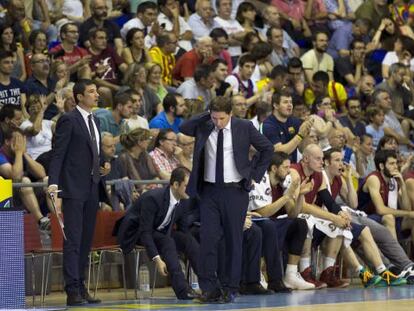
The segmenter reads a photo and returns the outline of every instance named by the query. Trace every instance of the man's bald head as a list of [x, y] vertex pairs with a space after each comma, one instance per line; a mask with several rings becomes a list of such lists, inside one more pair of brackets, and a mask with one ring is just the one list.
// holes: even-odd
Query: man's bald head
[[312, 174], [314, 172], [321, 172], [323, 168], [323, 152], [320, 146], [316, 144], [308, 144], [310, 145], [306, 146], [303, 152], [303, 164], [307, 171]]
[[316, 144], [310, 144], [304, 148], [303, 152], [303, 156], [311, 156], [319, 153], [322, 154], [323, 154], [322, 150], [320, 146]]

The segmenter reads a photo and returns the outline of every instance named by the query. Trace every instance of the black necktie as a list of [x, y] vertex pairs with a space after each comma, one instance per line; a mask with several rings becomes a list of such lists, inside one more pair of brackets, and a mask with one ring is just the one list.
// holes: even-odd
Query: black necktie
[[88, 117], [88, 122], [90, 133], [92, 143], [93, 159], [93, 166], [92, 170], [93, 180], [96, 183], [98, 183], [100, 179], [99, 164], [99, 159], [97, 143], [94, 127], [92, 119], [92, 115], [91, 113]]
[[175, 220], [175, 216], [176, 210], [179, 204], [179, 202], [177, 202], [174, 206], [172, 211], [171, 216], [169, 220], [165, 226], [166, 229], [167, 227], [167, 231], [166, 233], [169, 237], [171, 234], [172, 228], [174, 224]]
[[216, 168], [215, 183], [221, 185], [225, 184], [224, 183], [224, 166], [223, 161], [224, 163], [223, 154], [223, 129], [220, 129], [218, 133], [217, 141], [216, 162]]

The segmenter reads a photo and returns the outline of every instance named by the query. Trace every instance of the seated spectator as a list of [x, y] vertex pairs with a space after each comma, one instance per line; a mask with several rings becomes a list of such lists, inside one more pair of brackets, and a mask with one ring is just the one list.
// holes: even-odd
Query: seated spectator
[[120, 73], [125, 73], [127, 66], [123, 61], [123, 60], [107, 42], [107, 35], [104, 28], [95, 28], [90, 30], [89, 37], [90, 46], [88, 50], [91, 55], [90, 67], [92, 72], [93, 79], [98, 89], [100, 96], [104, 102], [104, 107], [112, 106], [113, 97], [112, 94], [120, 90], [119, 84], [120, 80], [118, 77]]
[[163, 101], [163, 106], [164, 110], [162, 111], [149, 122], [149, 127], [152, 129], [172, 129], [175, 133], [179, 133], [179, 127], [183, 120], [182, 118], [185, 113], [187, 107], [186, 107], [184, 99], [182, 95], [176, 93], [174, 94], [170, 93], [166, 95]]
[[361, 111], [365, 111], [367, 107], [373, 103], [372, 95], [373, 95], [376, 83], [374, 77], [370, 75], [366, 74], [364, 75], [363, 75], [359, 81], [358, 85], [354, 88], [349, 90], [348, 93], [350, 97], [358, 97], [361, 104]]
[[263, 123], [263, 133], [271, 142], [274, 146], [275, 151], [280, 151], [288, 154], [292, 162], [296, 164], [297, 156], [297, 147], [304, 137], [308, 135], [312, 126], [312, 122], [308, 121], [302, 122], [298, 119], [292, 116], [293, 107], [291, 94], [285, 90], [274, 93], [272, 97], [273, 114], [268, 117]]
[[320, 30], [327, 32], [331, 32], [328, 26], [329, 21], [329, 17], [328, 12], [325, 3], [329, 1], [316, 0], [306, 1], [304, 12], [304, 17], [311, 31], [314, 32]]
[[178, 59], [183, 53], [192, 49], [191, 41], [193, 37], [191, 29], [184, 18], [180, 16], [179, 3], [174, 0], [158, 0], [158, 5], [160, 13], [158, 14], [157, 21], [164, 31], [170, 32], [175, 35], [178, 40], [178, 44], [179, 50], [175, 53]]
[[177, 136], [172, 129], [165, 129], [161, 130], [155, 141], [155, 146], [154, 150], [149, 153], [154, 163], [156, 170], [157, 174], [161, 179], [166, 180], [171, 176], [172, 171], [180, 165], [180, 162], [178, 158], [182, 156], [182, 149], [177, 146]]
[[77, 44], [79, 37], [79, 32], [77, 24], [73, 23], [66, 23], [61, 27], [60, 32], [60, 37], [63, 42], [49, 50], [55, 59], [61, 59], [68, 65], [68, 69], [70, 73], [73, 81], [76, 75], [80, 78], [89, 78], [91, 74], [90, 71], [89, 64], [92, 57], [88, 53], [85, 49], [78, 47]]
[[149, 54], [153, 62], [159, 64], [162, 69], [162, 80], [165, 86], [175, 86], [179, 83], [173, 82], [173, 72], [176, 63], [174, 54], [178, 43], [176, 35], [172, 33], [164, 33], [156, 36], [156, 46], [154, 46], [150, 49]]
[[272, 114], [272, 106], [270, 103], [263, 101], [256, 103], [256, 116], [251, 119], [251, 121], [257, 130], [262, 133], [263, 122]]
[[228, 47], [229, 37], [225, 30], [222, 28], [214, 28], [210, 33], [209, 35], [212, 39], [213, 45], [212, 47], [213, 55], [216, 59], [220, 59], [224, 60], [227, 64], [228, 72], [228, 74], [231, 74], [233, 70], [233, 66], [232, 59], [230, 54], [227, 50]]
[[144, 65], [134, 63], [129, 66], [124, 78], [124, 83], [122, 84], [126, 87], [122, 87], [120, 91], [131, 90], [141, 94], [142, 98], [143, 104], [140, 109], [139, 115], [144, 117], [148, 120], [152, 118], [163, 109], [161, 102], [159, 98], [154, 92], [147, 84], [147, 71]]
[[58, 80], [50, 76], [50, 60], [48, 56], [43, 53], [36, 53], [31, 58], [30, 63], [32, 74], [27, 80], [25, 84], [27, 96], [38, 95], [45, 96], [46, 98], [45, 106], [46, 110], [44, 116], [45, 119], [50, 120], [54, 117], [59, 113], [59, 109], [56, 105], [56, 93], [63, 89], [64, 86], [67, 82], [66, 77]]
[[299, 57], [292, 57], [294, 58], [290, 58], [288, 62], [287, 67], [288, 74], [290, 79], [288, 80], [289, 84], [288, 86], [292, 93], [297, 95], [302, 98], [305, 88], [305, 80], [302, 62]]
[[325, 32], [316, 31], [313, 36], [313, 49], [309, 50], [309, 51], [302, 55], [301, 60], [302, 61], [306, 79], [309, 84], [311, 84], [313, 79], [313, 75], [318, 71], [323, 71], [327, 73], [330, 81], [334, 80], [333, 74], [334, 72], [334, 63], [333, 59], [330, 55], [326, 53], [328, 44], [328, 36]]
[[[397, 140], [400, 146], [400, 151], [404, 153], [408, 152], [407, 147], [414, 148], [414, 144], [405, 134], [403, 130], [402, 125], [398, 119], [396, 113], [393, 111], [391, 97], [388, 91], [381, 89], [377, 89], [373, 95], [374, 104], [383, 111], [385, 116], [384, 123], [384, 133], [388, 135], [394, 136]], [[403, 119], [402, 123], [409, 122], [404, 120]]]
[[114, 137], [117, 144], [117, 154], [119, 154], [122, 147], [120, 143], [120, 135], [122, 134], [124, 125], [124, 120], [130, 118], [132, 111], [132, 103], [131, 94], [127, 92], [119, 94], [115, 96], [112, 108], [112, 110], [103, 109], [103, 108], [94, 111], [94, 115], [99, 119], [100, 123], [100, 130], [111, 133]]
[[355, 15], [357, 19], [363, 18], [369, 20], [370, 24], [373, 29], [377, 29], [379, 26], [383, 18], [390, 16], [390, 12], [388, 8], [388, 4], [387, 1], [381, 0], [368, 0], [361, 4], [355, 12]]
[[264, 91], [275, 92], [279, 91], [287, 87], [288, 87], [289, 81], [289, 77], [287, 69], [283, 66], [282, 65], [278, 65], [274, 67], [273, 67], [271, 71], [267, 76], [267, 77], [257, 82], [257, 87], [259, 91], [264, 90]]
[[[46, 177], [44, 168], [27, 154], [26, 145], [26, 138], [20, 129], [8, 129], [4, 134], [4, 142], [0, 150], [0, 176], [7, 179], [12, 179], [14, 182], [31, 183], [31, 181], [44, 181]], [[50, 225], [50, 220], [42, 215], [37, 197], [33, 188], [31, 187], [22, 187], [17, 193], [22, 205], [31, 213], [33, 214], [39, 225], [39, 230], [48, 230]]]
[[181, 133], [179, 133], [177, 137], [178, 137], [178, 145], [182, 150], [182, 152], [181, 165], [191, 170], [193, 166], [193, 155], [195, 139], [194, 137], [187, 136]]
[[26, 107], [29, 115], [29, 119], [23, 122], [20, 127], [24, 132], [27, 138], [27, 152], [32, 159], [36, 160], [39, 155], [52, 149], [52, 139], [53, 135], [52, 131], [53, 121], [44, 119], [43, 118], [46, 108], [46, 96], [32, 95], [28, 99]]
[[356, 154], [356, 168], [357, 172], [361, 178], [366, 178], [371, 172], [375, 171], [374, 153], [373, 142], [373, 136], [367, 133], [360, 136], [360, 146]]
[[121, 30], [121, 36], [125, 39], [127, 34], [130, 29], [135, 28], [142, 30], [146, 38], [146, 47], [149, 48], [153, 39], [153, 36], [159, 36], [159, 25], [157, 21], [158, 11], [158, 5], [151, 1], [146, 1], [139, 4], [137, 8], [136, 16], [124, 24]]
[[214, 80], [214, 92], [216, 96], [229, 96], [232, 94], [233, 90], [232, 86], [229, 83], [225, 82], [225, 80], [228, 74], [228, 68], [225, 60], [221, 59], [217, 59], [211, 64], [212, 68]]
[[15, 78], [11, 77], [14, 61], [14, 57], [12, 52], [8, 51], [0, 50], [0, 107], [7, 104], [15, 105], [24, 107], [26, 100], [26, 90], [24, 84], [19, 80]]
[[[269, 29], [272, 27], [279, 29], [281, 28], [281, 17], [279, 12], [276, 7], [271, 5], [267, 5], [262, 12], [262, 16], [264, 24], [263, 28], [261, 30], [262, 36], [267, 38], [268, 42], [273, 45], [272, 42], [270, 42], [268, 34]], [[294, 56], [298, 57], [300, 54], [300, 49], [298, 45], [290, 36], [285, 30], [281, 30], [283, 31], [283, 48], [290, 51], [291, 49], [294, 53]]]
[[46, 34], [43, 30], [39, 29], [32, 31], [32, 32], [29, 37], [29, 41], [30, 47], [29, 51], [25, 53], [25, 69], [26, 67], [27, 76], [30, 76], [32, 73], [31, 69], [30, 62], [31, 57], [35, 54], [41, 53], [46, 54], [48, 53], [47, 44], [47, 36]]
[[218, 0], [216, 4], [217, 10], [217, 15], [214, 19], [217, 24], [222, 28], [223, 28], [229, 37], [229, 44], [228, 51], [232, 59], [232, 63], [234, 67], [237, 62], [237, 58], [242, 54], [241, 45], [245, 35], [247, 33], [237, 20], [236, 20], [231, 16], [232, 10], [232, 0]]
[[245, 119], [247, 116], [247, 105], [246, 100], [243, 95], [237, 94], [239, 95], [234, 95], [232, 98], [232, 116], [242, 119]]
[[125, 63], [129, 65], [133, 63], [143, 64], [147, 63], [150, 59], [147, 48], [145, 46], [145, 34], [141, 29], [137, 28], [131, 28], [127, 33], [125, 41], [127, 46], [122, 50], [122, 56]]
[[326, 72], [322, 71], [317, 71], [314, 75], [313, 73], [312, 81], [309, 88], [305, 89], [304, 96], [305, 102], [310, 108], [317, 97], [328, 96], [331, 98], [332, 107], [335, 111], [340, 112], [345, 112], [345, 105], [347, 98], [347, 94], [345, 89], [343, 85], [335, 81], [329, 80], [329, 76]]
[[148, 74], [147, 75], [147, 86], [158, 96], [160, 101], [162, 102], [162, 101], [168, 93], [168, 92], [165, 86], [164, 85], [163, 86], [161, 72], [162, 74], [162, 69], [160, 65], [156, 63], [149, 62], [144, 66], [147, 70]]
[[128, 92], [132, 95], [131, 96], [132, 105], [130, 118], [126, 119], [125, 120], [127, 131], [128, 132], [136, 128], [140, 128], [149, 129], [149, 125], [147, 119], [139, 115], [139, 111], [140, 111], [143, 104], [142, 102], [142, 98], [141, 94], [140, 94], [135, 91], [132, 90]]
[[214, 85], [213, 69], [211, 65], [203, 64], [196, 67], [194, 74], [194, 78], [189, 79], [184, 82], [178, 87], [177, 92], [187, 99], [199, 99], [205, 103], [205, 107], [207, 107], [212, 99], [212, 94], [211, 90]]
[[207, 64], [211, 63], [213, 55], [212, 46], [212, 39], [207, 36], [198, 39], [194, 48], [191, 50], [183, 54], [177, 62], [173, 72], [173, 76], [175, 80], [183, 81], [191, 79], [194, 75], [196, 69], [199, 65], [203, 64]]
[[214, 12], [212, 8], [210, 0], [197, 0], [195, 6], [196, 12], [191, 15], [188, 20], [188, 24], [193, 34], [195, 40], [199, 40], [201, 38], [209, 35], [209, 34], [217, 25], [214, 20], [213, 16]]
[[[266, 78], [270, 73], [272, 71], [273, 67], [270, 61], [268, 60], [272, 50], [270, 44], [263, 42], [257, 42], [250, 51], [250, 54], [255, 61], [256, 61], [256, 65], [253, 73], [251, 78], [254, 83], [256, 83], [261, 80]], [[238, 66], [234, 69], [233, 73], [239, 73], [239, 68]]]
[[91, 16], [87, 19], [80, 25], [79, 30], [80, 34], [79, 39], [80, 46], [84, 48], [89, 48], [90, 44], [88, 35], [90, 30], [94, 28], [100, 28], [104, 29], [107, 35], [108, 42], [115, 50], [120, 57], [123, 49], [123, 44], [120, 32], [119, 26], [108, 18], [108, 10], [107, 1], [103, 0], [91, 0], [90, 5]]
[[389, 73], [388, 72], [391, 65], [395, 63], [402, 63], [410, 66], [411, 71], [414, 72], [414, 39], [404, 36], [399, 36], [394, 44], [393, 51], [388, 52], [385, 56], [382, 62], [382, 75], [383, 79], [388, 78]]
[[17, 105], [5, 105], [1, 107], [0, 112], [0, 146], [3, 145], [4, 141], [4, 133], [9, 129], [16, 129], [20, 128], [21, 125], [25, 119], [23, 115], [23, 113], [21, 109], [21, 106]]
[[249, 107], [256, 102], [257, 102], [260, 96], [257, 92], [257, 87], [251, 79], [256, 65], [256, 62], [250, 54], [245, 54], [240, 57], [238, 65], [239, 67], [238, 73], [234, 73], [226, 78], [225, 81], [231, 85], [233, 89], [233, 95], [238, 94], [242, 94], [247, 100]]
[[276, 27], [272, 26], [273, 27], [268, 28], [266, 35], [267, 37], [267, 41], [271, 44], [272, 48], [272, 52], [270, 57], [270, 61], [273, 66], [280, 65], [287, 67], [290, 59], [297, 56], [297, 51], [290, 48], [285, 47], [285, 42], [284, 38], [285, 34], [284, 30], [280, 27]]
[[352, 24], [351, 29], [347, 26], [346, 30], [340, 28], [335, 30], [329, 42], [327, 51], [333, 58], [335, 60], [340, 57], [345, 57], [350, 56], [351, 52], [352, 43], [355, 39], [364, 43], [368, 43], [364, 39], [368, 33], [370, 26], [368, 21], [364, 19], [356, 19]]
[[1, 50], [11, 52], [13, 55], [14, 62], [13, 65], [13, 69], [10, 76], [23, 82], [26, 80], [27, 76], [24, 59], [24, 53], [23, 49], [20, 44], [16, 44], [15, 34], [12, 25], [6, 24], [0, 24], [0, 42]]
[[347, 100], [345, 105], [347, 109], [347, 114], [338, 118], [341, 124], [345, 127], [349, 128], [353, 134], [357, 137], [362, 137], [365, 133], [365, 124], [363, 121], [362, 116], [361, 103], [357, 97], [349, 97]]
[[378, 145], [379, 141], [384, 135], [384, 113], [382, 109], [375, 106], [371, 106], [367, 108], [366, 113], [366, 117], [368, 121], [368, 125], [366, 127], [366, 133], [371, 135], [373, 138], [373, 145], [374, 149], [376, 149]]
[[[148, 153], [148, 146], [152, 139], [150, 131], [142, 128], [137, 128], [126, 134], [121, 134], [121, 143], [124, 149], [118, 158], [119, 163], [122, 174], [132, 180], [152, 180], [157, 179], [160, 177], [155, 166], [152, 158]], [[141, 193], [144, 189], [153, 188], [153, 185], [147, 185], [145, 186], [136, 186], [136, 188]]]
[[413, 101], [413, 94], [405, 87], [403, 78], [405, 74], [406, 68], [405, 64], [399, 63], [394, 63], [389, 67], [388, 72], [388, 77], [384, 79], [384, 81], [376, 86], [377, 91], [379, 89], [387, 91], [391, 95], [392, 109], [395, 112], [399, 118], [409, 113], [409, 107]]
[[354, 12], [350, 9], [348, 0], [325, 0], [324, 2], [328, 13], [329, 21], [329, 28], [333, 31], [340, 29], [344, 30], [347, 29], [351, 30], [351, 22], [355, 17]]
[[363, 75], [367, 70], [365, 66], [365, 44], [362, 40], [358, 39], [354, 39], [351, 43], [349, 56], [341, 56], [335, 59], [335, 80], [342, 84], [346, 86], [354, 87], [358, 85], [359, 81]]

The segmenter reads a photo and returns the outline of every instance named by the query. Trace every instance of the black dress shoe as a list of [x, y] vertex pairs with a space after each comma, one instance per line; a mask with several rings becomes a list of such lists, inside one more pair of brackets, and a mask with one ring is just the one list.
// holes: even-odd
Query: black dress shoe
[[67, 296], [67, 306], [78, 306], [86, 304], [87, 302], [79, 293], [71, 294], [68, 293]]
[[291, 293], [292, 291], [293, 290], [287, 287], [286, 287], [282, 281], [278, 281], [280, 282], [275, 282], [268, 285], [268, 289], [274, 291], [276, 293]]
[[254, 283], [250, 284], [242, 284], [239, 290], [240, 294], [245, 295], [268, 295], [273, 293], [271, 291], [266, 289], [259, 283]]
[[218, 302], [223, 304], [232, 303], [234, 302], [237, 295], [236, 292], [229, 290], [224, 290]]
[[208, 292], [204, 292], [196, 298], [194, 300], [200, 303], [220, 303], [220, 300], [222, 300], [222, 294], [220, 290], [214, 290], [216, 291]]
[[196, 299], [200, 297], [200, 294], [196, 292], [196, 291], [191, 288], [190, 288], [185, 295], [181, 297], [177, 297], [178, 299], [183, 300], [191, 300]]
[[92, 304], [96, 304], [101, 303], [101, 300], [97, 298], [92, 297], [87, 291], [84, 291], [82, 294], [82, 298], [86, 300], [88, 302], [86, 303]]

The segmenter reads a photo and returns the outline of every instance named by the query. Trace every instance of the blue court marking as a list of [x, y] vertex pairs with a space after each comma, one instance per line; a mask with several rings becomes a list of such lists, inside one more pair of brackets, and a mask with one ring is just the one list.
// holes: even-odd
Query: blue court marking
[[173, 311], [179, 310], [186, 311], [233, 310], [244, 309], [280, 307], [296, 306], [330, 304], [338, 303], [361, 302], [392, 300], [413, 300], [414, 307], [414, 288], [409, 286], [398, 287], [370, 289], [355, 288], [343, 289], [326, 289], [315, 291], [297, 291], [291, 294], [279, 294], [259, 296], [241, 296], [236, 298], [236, 302], [231, 304], [214, 304], [206, 305], [195, 303], [192, 301], [182, 301], [170, 298], [159, 298], [110, 302], [105, 302], [99, 305], [88, 305], [84, 307], [71, 308], [71, 310], [87, 311], [88, 310], [94, 311], [135, 310], [150, 310]]

